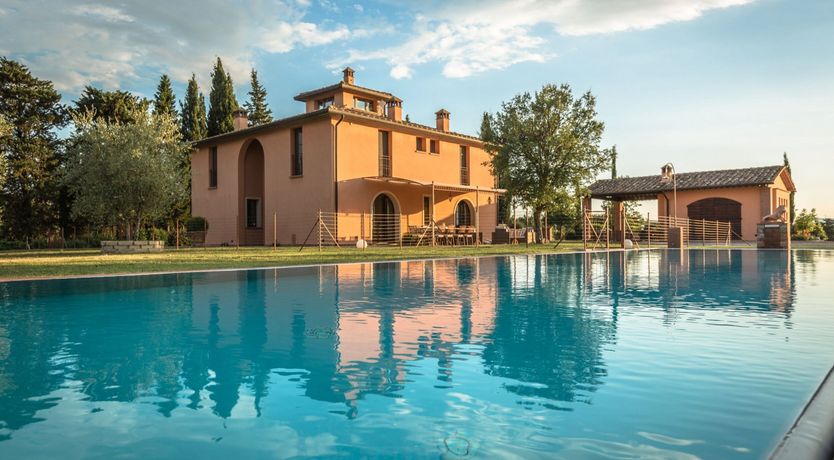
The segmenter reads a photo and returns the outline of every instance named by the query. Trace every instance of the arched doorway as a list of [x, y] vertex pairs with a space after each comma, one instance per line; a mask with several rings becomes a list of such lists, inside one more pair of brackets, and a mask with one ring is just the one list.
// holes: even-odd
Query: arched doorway
[[[731, 199], [715, 197], [713, 198], [707, 198], [696, 201], [687, 206], [687, 212], [689, 219], [698, 220], [729, 222], [733, 233], [732, 239], [741, 239], [741, 203]], [[695, 225], [690, 232], [690, 239], [700, 239], [701, 235], [691, 234], [698, 228]]]
[[373, 200], [372, 211], [373, 220], [372, 239], [373, 243], [393, 243], [399, 240], [399, 215], [397, 214], [395, 204], [391, 196], [385, 193], [381, 193]]
[[259, 141], [251, 140], [245, 148], [240, 159], [239, 207], [240, 245], [264, 245], [264, 155], [263, 147]]
[[473, 226], [473, 215], [472, 208], [468, 201], [462, 199], [457, 205], [455, 211], [455, 225], [458, 227], [469, 226]]

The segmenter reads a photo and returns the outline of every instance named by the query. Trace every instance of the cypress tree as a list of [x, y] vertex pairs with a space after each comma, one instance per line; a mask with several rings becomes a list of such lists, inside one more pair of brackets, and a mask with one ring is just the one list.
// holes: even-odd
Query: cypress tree
[[224, 71], [221, 59], [218, 57], [212, 72], [212, 86], [209, 98], [209, 107], [207, 123], [208, 136], [212, 136], [233, 131], [234, 127], [233, 120], [233, 111], [238, 107], [234, 92], [232, 81], [230, 75]]
[[617, 155], [616, 145], [614, 145], [611, 149], [611, 179], [615, 179], [618, 177], [617, 170]]
[[180, 105], [182, 115], [181, 120], [181, 133], [185, 141], [190, 142], [194, 142], [206, 137], [207, 133], [207, 127], [205, 101], [203, 94], [199, 92], [199, 87], [196, 80], [196, 76], [192, 74], [192, 76], [188, 83], [185, 99]]
[[175, 96], [172, 88], [171, 81], [167, 75], [163, 74], [158, 85], [154, 100], [154, 106], [153, 111], [154, 115], [170, 115], [176, 117], [177, 113], [175, 103]]
[[248, 94], [250, 98], [244, 105], [248, 113], [248, 118], [249, 126], [255, 126], [272, 121], [272, 114], [266, 101], [267, 94], [265, 89], [258, 80], [257, 71], [253, 68], [251, 71], [251, 89]]

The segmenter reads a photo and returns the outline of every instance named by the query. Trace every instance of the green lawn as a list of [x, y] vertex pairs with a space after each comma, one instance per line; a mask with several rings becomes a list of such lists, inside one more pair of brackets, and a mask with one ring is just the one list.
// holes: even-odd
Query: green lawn
[[307, 248], [300, 252], [297, 247], [283, 247], [275, 249], [262, 247], [230, 248], [200, 248], [173, 250], [152, 254], [106, 255], [95, 249], [73, 250], [41, 250], [0, 252], [0, 281], [19, 279], [60, 277], [105, 274], [122, 274], [233, 268], [245, 268], [352, 262], [512, 254], [532, 254], [563, 251], [582, 250], [582, 242], [564, 242], [555, 249], [553, 244], [543, 245], [485, 245], [478, 247], [408, 247], [404, 248], [378, 247], [361, 250], [353, 248], [325, 248], [320, 253], [317, 247]]

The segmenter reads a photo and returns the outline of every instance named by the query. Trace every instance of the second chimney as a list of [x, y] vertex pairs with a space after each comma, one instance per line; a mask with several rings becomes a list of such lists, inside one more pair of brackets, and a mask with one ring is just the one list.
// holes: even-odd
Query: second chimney
[[234, 131], [236, 131], [248, 128], [248, 117], [247, 113], [245, 109], [238, 107], [233, 113], [233, 121]]
[[343, 82], [350, 85], [354, 85], [354, 71], [351, 67], [346, 67], [343, 71]]
[[394, 97], [388, 101], [387, 106], [387, 117], [395, 121], [402, 121], [402, 100], [396, 97]]
[[436, 112], [436, 127], [438, 131], [448, 132], [450, 128], [450, 112], [444, 109], [440, 109], [440, 110]]

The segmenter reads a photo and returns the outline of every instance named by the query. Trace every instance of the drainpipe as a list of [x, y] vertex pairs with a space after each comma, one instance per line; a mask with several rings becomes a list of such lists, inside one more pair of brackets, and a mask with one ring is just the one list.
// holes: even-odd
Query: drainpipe
[[344, 117], [343, 113], [334, 127], [333, 162], [333, 169], [334, 191], [334, 213], [338, 213], [338, 128]]

